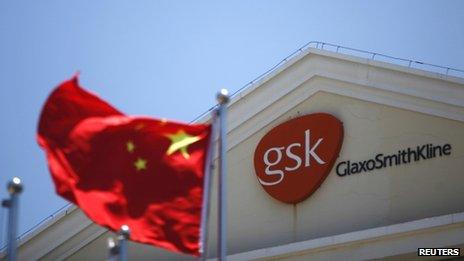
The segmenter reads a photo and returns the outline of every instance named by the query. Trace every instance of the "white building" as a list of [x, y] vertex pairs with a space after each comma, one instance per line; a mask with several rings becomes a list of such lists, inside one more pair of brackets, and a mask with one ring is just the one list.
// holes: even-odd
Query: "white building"
[[[235, 96], [229, 105], [228, 132], [228, 250], [230, 260], [304, 260], [415, 259], [420, 247], [460, 247], [464, 252], [464, 79], [314, 48], [308, 48], [292, 58], [272, 72]], [[253, 163], [255, 149], [263, 136], [276, 126], [290, 119], [318, 112], [330, 113], [343, 123], [344, 135], [340, 153], [326, 179], [312, 195], [298, 204], [286, 204], [271, 197], [258, 182]], [[19, 241], [19, 260], [103, 260], [107, 257], [106, 242], [111, 233], [89, 221], [80, 210], [72, 206]], [[360, 162], [375, 158], [378, 154], [389, 155], [408, 148], [414, 149], [425, 144], [450, 145], [449, 153], [427, 159], [341, 176], [347, 161]], [[129, 260], [193, 260], [193, 258], [145, 245], [131, 243], [129, 247]], [[210, 228], [210, 256], [214, 258], [216, 246], [216, 191], [214, 186]], [[206, 115], [201, 121], [209, 120]]]

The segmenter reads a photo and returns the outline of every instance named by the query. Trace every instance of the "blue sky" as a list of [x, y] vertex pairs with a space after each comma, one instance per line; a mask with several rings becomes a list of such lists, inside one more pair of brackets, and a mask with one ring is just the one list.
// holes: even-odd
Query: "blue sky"
[[309, 41], [318, 40], [395, 56], [464, 69], [464, 1], [235, 1], [226, 3], [218, 1], [0, 1], [0, 114], [2, 122], [0, 130], [0, 198], [7, 198], [5, 186], [8, 179], [15, 175], [22, 177], [26, 188], [21, 198], [20, 232], [24, 232], [66, 204], [54, 191], [43, 154], [35, 140], [37, 122], [41, 107], [50, 91], [59, 83], [80, 70], [82, 85], [93, 91], [126, 113], [190, 121], [213, 105], [215, 92], [224, 86], [233, 92]]

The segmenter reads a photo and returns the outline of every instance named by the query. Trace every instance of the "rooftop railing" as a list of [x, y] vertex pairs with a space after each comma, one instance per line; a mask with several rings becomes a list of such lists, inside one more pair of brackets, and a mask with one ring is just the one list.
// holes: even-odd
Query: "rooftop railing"
[[347, 54], [358, 56], [365, 56], [370, 59], [393, 63], [399, 65], [406, 66], [410, 68], [415, 68], [447, 75], [460, 77], [464, 76], [464, 70], [462, 70], [450, 67], [432, 64], [424, 62], [413, 60], [401, 58], [379, 53], [352, 48], [323, 42], [313, 41], [310, 42], [304, 47], [313, 45], [314, 48], [320, 49], [324, 49], [342, 53]]
[[[331, 51], [344, 54], [356, 56], [373, 60], [390, 63], [411, 68], [424, 70], [441, 74], [448, 76], [452, 76], [464, 78], [464, 70], [445, 66], [437, 65], [419, 61], [396, 57], [380, 53], [353, 48], [319, 41], [310, 41], [286, 57], [269, 69], [231, 94], [231, 98], [235, 96], [244, 90], [253, 85], [272, 73], [284, 64], [309, 48], [313, 48]], [[217, 107], [215, 105], [192, 120], [191, 123], [197, 121], [209, 113]]]

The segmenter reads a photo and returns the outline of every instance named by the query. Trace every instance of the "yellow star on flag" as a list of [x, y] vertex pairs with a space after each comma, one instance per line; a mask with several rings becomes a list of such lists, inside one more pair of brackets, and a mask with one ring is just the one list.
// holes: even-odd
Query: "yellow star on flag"
[[200, 140], [202, 138], [198, 136], [193, 136], [186, 134], [183, 130], [179, 130], [176, 134], [167, 134], [166, 136], [171, 140], [171, 144], [168, 149], [166, 153], [170, 155], [177, 151], [180, 151], [184, 158], [188, 159], [190, 156], [187, 150], [187, 147], [192, 144]]
[[137, 171], [144, 170], [146, 169], [147, 162], [146, 160], [142, 158], [138, 158], [134, 163], [134, 165]]
[[129, 153], [132, 153], [135, 149], [135, 144], [131, 141], [129, 140], [126, 144], [126, 148]]

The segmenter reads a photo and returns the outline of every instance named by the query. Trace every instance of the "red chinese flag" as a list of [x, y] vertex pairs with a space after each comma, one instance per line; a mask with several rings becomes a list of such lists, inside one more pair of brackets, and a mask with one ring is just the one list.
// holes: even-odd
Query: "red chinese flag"
[[209, 125], [192, 125], [144, 117], [127, 116], [96, 96], [79, 87], [77, 77], [63, 83], [53, 91], [43, 107], [38, 126], [38, 143], [46, 152], [49, 168], [58, 194], [80, 207], [91, 220], [114, 231], [118, 231], [123, 224], [129, 225], [131, 232], [130, 239], [175, 251], [199, 256], [199, 238], [203, 191], [203, 180], [205, 169], [205, 163], [211, 129]]

